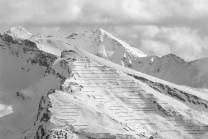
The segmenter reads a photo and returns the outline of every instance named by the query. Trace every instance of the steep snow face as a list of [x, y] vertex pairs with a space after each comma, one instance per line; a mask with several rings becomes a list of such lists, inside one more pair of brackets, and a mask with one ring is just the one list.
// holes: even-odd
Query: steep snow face
[[150, 56], [139, 59], [138, 62], [132, 64], [132, 68], [135, 70], [154, 76], [180, 85], [184, 85], [196, 88], [208, 88], [208, 69], [207, 71], [208, 63], [208, 59], [206, 58], [197, 60], [190, 62], [185, 61], [175, 55], [171, 54], [170, 54], [159, 58], [160, 57]]
[[137, 59], [138, 58], [142, 57], [146, 57], [146, 54], [145, 54], [137, 49], [122, 41], [114, 37], [114, 36], [107, 32], [99, 28], [89, 31], [85, 31], [84, 33], [80, 34], [75, 34], [75, 33], [67, 37], [67, 41], [71, 44], [81, 48], [98, 56], [103, 58], [108, 59], [108, 60], [121, 65], [124, 64], [124, 66], [131, 67], [131, 63]]

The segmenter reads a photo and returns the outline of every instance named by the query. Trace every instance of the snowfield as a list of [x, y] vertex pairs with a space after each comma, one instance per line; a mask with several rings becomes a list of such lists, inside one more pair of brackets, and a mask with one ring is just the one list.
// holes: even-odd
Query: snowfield
[[[88, 43], [82, 43], [82, 46], [78, 45], [79, 42], [75, 39], [74, 43], [70, 43], [69, 39], [78, 35], [74, 34], [67, 39], [52, 37], [48, 38], [41, 35], [32, 35], [20, 27], [14, 28], [0, 36], [0, 104], [0, 139], [53, 139], [57, 138], [74, 139], [108, 138], [131, 139], [206, 139], [208, 132], [208, 98], [207, 89], [194, 89], [190, 87], [177, 85], [163, 80], [131, 69], [120, 65], [119, 61], [120, 59], [119, 53], [124, 53], [134, 55], [138, 59], [147, 57], [145, 54], [125, 44], [121, 41], [116, 42], [116, 47], [121, 51], [110, 51], [115, 47], [109, 42], [98, 48], [92, 45], [88, 51]], [[95, 53], [105, 49], [105, 53]], [[98, 32], [102, 32], [106, 33], [99, 28]], [[92, 34], [87, 34], [89, 39]], [[132, 56], [127, 60], [132, 60]]]

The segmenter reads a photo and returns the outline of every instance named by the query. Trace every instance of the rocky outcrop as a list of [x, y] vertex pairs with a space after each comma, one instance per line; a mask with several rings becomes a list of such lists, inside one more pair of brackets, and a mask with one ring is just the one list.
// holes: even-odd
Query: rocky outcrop
[[[58, 87], [52, 88], [50, 89], [46, 96], [42, 96], [40, 100], [39, 107], [39, 108], [36, 119], [34, 122], [33, 126], [32, 126], [24, 132], [23, 136], [25, 139], [29, 139], [33, 138], [38, 139], [48, 139], [57, 132], [49, 128], [52, 123], [50, 123], [50, 119], [52, 115], [50, 111], [51, 106], [52, 107], [49, 96], [59, 90], [62, 90], [62, 86], [66, 79], [70, 77], [72, 73], [72, 72], [68, 66], [68, 64], [70, 61], [63, 60], [55, 65], [49, 65], [45, 71], [44, 78], [47, 78], [47, 76], [53, 76], [59, 80], [59, 85], [56, 86]], [[59, 71], [59, 68], [61, 68], [61, 71]], [[60, 135], [59, 138], [61, 135], [60, 133]]]
[[179, 90], [175, 88], [169, 87], [168, 85], [160, 84], [162, 83], [153, 82], [149, 80], [142, 77], [140, 77], [133, 75], [129, 75], [132, 76], [137, 79], [147, 84], [152, 88], [157, 91], [161, 93], [166, 94], [170, 96], [183, 102], [189, 103], [200, 106], [200, 107], [204, 107], [204, 108], [208, 109], [208, 101], [205, 100], [194, 95], [189, 94], [184, 91]]
[[31, 97], [23, 92], [24, 91], [18, 91], [17, 93], [16, 91], [16, 96], [23, 100], [28, 101], [26, 100], [31, 100]]

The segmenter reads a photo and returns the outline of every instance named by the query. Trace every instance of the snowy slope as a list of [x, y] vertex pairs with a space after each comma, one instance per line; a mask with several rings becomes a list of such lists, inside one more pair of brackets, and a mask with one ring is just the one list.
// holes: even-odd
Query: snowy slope
[[63, 41], [50, 39], [50, 43], [46, 43], [44, 39], [37, 38], [33, 41], [12, 37], [8, 34], [0, 35], [0, 50], [1, 54], [0, 79], [1, 83], [0, 88], [0, 139], [46, 139], [62, 138], [71, 139], [112, 138], [151, 139], [156, 138], [167, 139], [204, 138], [208, 132], [208, 94], [203, 92], [186, 87], [180, 86], [133, 70], [119, 65], [94, 55], [80, 48]]

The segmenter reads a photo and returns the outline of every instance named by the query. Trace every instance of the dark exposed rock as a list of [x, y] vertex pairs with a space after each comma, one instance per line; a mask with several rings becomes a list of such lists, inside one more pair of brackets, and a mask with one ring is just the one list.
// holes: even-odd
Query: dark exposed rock
[[32, 99], [28, 96], [27, 96], [21, 92], [15, 92], [17, 93], [15, 94], [23, 100], [29, 100], [27, 99], [31, 100]]
[[64, 58], [66, 54], [67, 56], [69, 53], [73, 53], [78, 54], [73, 50], [65, 50], [61, 52], [61, 58]]
[[153, 101], [153, 104], [156, 104], [157, 109], [167, 116], [173, 116], [173, 114], [172, 114], [165, 109], [159, 104], [155, 101]]
[[[167, 94], [171, 96], [172, 97], [176, 98], [181, 101], [184, 102], [189, 101], [187, 102], [191, 103], [195, 105], [199, 105], [205, 107], [207, 110], [208, 108], [207, 106], [208, 102], [194, 95], [186, 93], [186, 92], [178, 90], [178, 89], [167, 86], [169, 85], [164, 85], [160, 83], [154, 82], [153, 82], [142, 77], [137, 77], [139, 76], [129, 74], [129, 75], [134, 77], [134, 78], [139, 80], [145, 83], [155, 90], [161, 93]], [[196, 102], [197, 100], [199, 102]], [[195, 99], [196, 101], [194, 101]]]
[[77, 33], [73, 33], [71, 34], [67, 37], [65, 38], [74, 38], [72, 37], [79, 35]]

